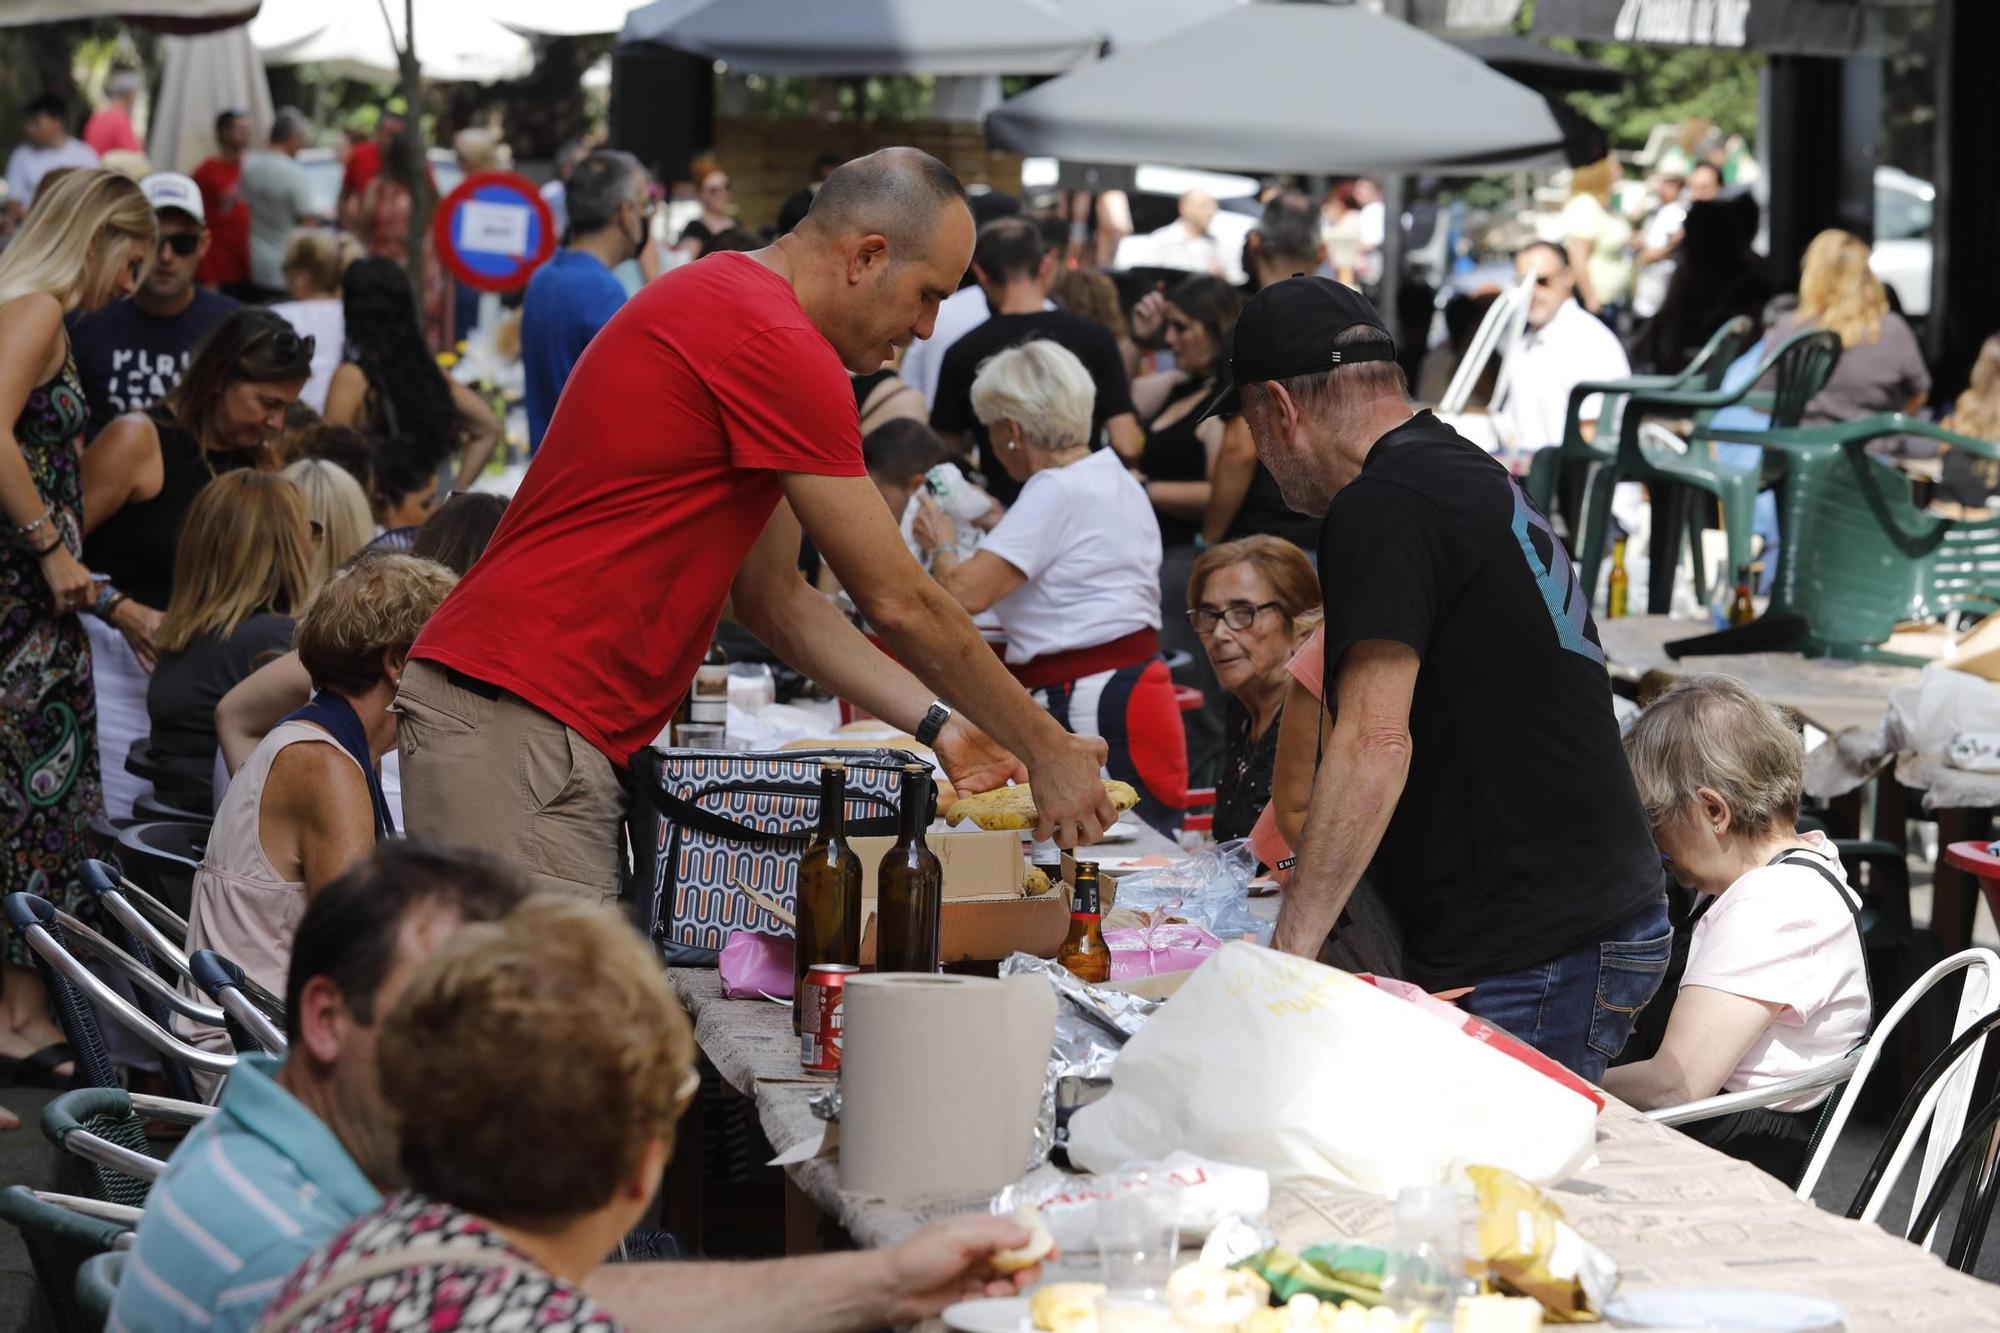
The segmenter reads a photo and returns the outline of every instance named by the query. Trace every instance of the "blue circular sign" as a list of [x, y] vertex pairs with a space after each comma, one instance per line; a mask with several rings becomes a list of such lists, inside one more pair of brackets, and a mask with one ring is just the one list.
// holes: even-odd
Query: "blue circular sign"
[[534, 271], [553, 254], [557, 240], [552, 212], [533, 183], [514, 172], [488, 171], [469, 176], [440, 203], [434, 224], [434, 239], [441, 261], [457, 279], [481, 291], [508, 292], [524, 286]]

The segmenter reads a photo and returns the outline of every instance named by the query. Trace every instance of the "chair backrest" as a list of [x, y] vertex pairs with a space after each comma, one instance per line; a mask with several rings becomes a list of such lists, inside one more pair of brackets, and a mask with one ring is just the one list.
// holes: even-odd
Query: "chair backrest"
[[289, 1050], [284, 1031], [244, 993], [247, 979], [239, 965], [212, 950], [200, 949], [191, 954], [190, 963], [196, 984], [220, 1006], [226, 1015], [226, 1027], [239, 1054], [264, 1053], [283, 1055]]
[[1842, 347], [1838, 335], [1825, 331], [1807, 331], [1794, 334], [1772, 353], [1766, 364], [1775, 381], [1770, 413], [1773, 428], [1791, 427], [1799, 424], [1810, 401], [1825, 387], [1841, 357]]
[[97, 1017], [88, 999], [70, 981], [68, 975], [33, 945], [37, 936], [53, 941], [59, 951], [64, 949], [64, 936], [53, 907], [47, 900], [31, 893], [9, 894], [0, 906], [10, 929], [29, 942], [34, 964], [44, 983], [59, 1024], [72, 1051], [78, 1083], [83, 1086], [109, 1088], [122, 1086], [107, 1051]]
[[[101, 1071], [90, 1068], [83, 1049], [76, 1048], [79, 1072], [87, 1086], [117, 1087], [91, 1005], [129, 1030], [167, 1059], [211, 1073], [226, 1074], [236, 1065], [235, 1057], [203, 1050], [180, 1040], [100, 979], [71, 953], [57, 932], [88, 929], [66, 920], [45, 900], [19, 892], [8, 896], [4, 905], [9, 924], [24, 936], [65, 1020], [65, 1033], [69, 1034], [67, 1005], [61, 995], [70, 997], [81, 1014], [80, 1026], [102, 1060]], [[172, 1006], [200, 1020], [220, 1027], [223, 1017], [221, 1011], [183, 999], [153, 977], [153, 982], [174, 999]], [[92, 952], [115, 962], [123, 953], [106, 943], [92, 945]], [[142, 969], [127, 957], [128, 970], [136, 982]]]
[[[1905, 1018], [1936, 985], [1961, 971], [1965, 974], [1952, 1029], [1954, 1042], [2000, 1005], [2000, 956], [1986, 948], [1972, 948], [1950, 956], [1927, 970], [1879, 1018], [1854, 1075], [1841, 1096], [1798, 1185], [1798, 1197], [1809, 1199], [1871, 1074]], [[1978, 1062], [1964, 1059], [1962, 1051], [1928, 1083], [1892, 1144], [1885, 1142], [1890, 1155], [1850, 1216], [1875, 1222], [1919, 1141], [1930, 1130], [1924, 1160], [1918, 1175], [1917, 1197], [1927, 1197], [1964, 1125]]]
[[[1995, 1096], [1979, 1109], [1950, 1148], [1929, 1192], [1918, 1199], [1905, 1234], [1929, 1245], [1950, 1194], [1970, 1166], [1991, 1162], [1996, 1133], [2000, 1133], [2000, 1096]], [[2000, 1174], [1989, 1169], [1981, 1172], [1959, 1217], [1946, 1257], [1947, 1263], [1963, 1272], [1973, 1272], [1992, 1215], [1996, 1194], [2000, 1194]], [[1933, 1062], [1907, 1097], [1889, 1133], [1892, 1139], [1920, 1109], [1936, 1080], [1969, 1054], [1969, 1067], [1977, 1069], [1988, 1038], [2000, 1025], [2000, 1010], [1982, 1016]], [[1868, 1189], [1885, 1163], [1889, 1142], [1886, 1138], [1849, 1212], [1855, 1216]]]
[[[125, 879], [116, 866], [103, 860], [86, 859], [80, 876], [86, 888], [94, 894], [107, 919], [106, 934], [135, 957], [164, 966], [180, 978], [189, 979], [185, 946], [187, 923]], [[140, 907], [145, 902], [158, 910], [150, 914]], [[167, 932], [177, 924], [177, 938]]]
[[0, 1190], [0, 1218], [18, 1229], [35, 1273], [36, 1281], [56, 1333], [99, 1333], [103, 1324], [91, 1322], [79, 1307], [76, 1294], [79, 1268], [89, 1259], [117, 1248], [132, 1231], [132, 1225], [89, 1216], [41, 1198], [24, 1186], [12, 1185]]
[[152, 1183], [164, 1171], [165, 1162], [153, 1156], [142, 1118], [134, 1108], [130, 1096], [123, 1089], [87, 1088], [70, 1090], [47, 1103], [40, 1122], [45, 1136], [78, 1161], [90, 1196], [111, 1202], [143, 1208]]
[[78, 1266], [76, 1300], [80, 1312], [88, 1327], [101, 1330], [107, 1326], [126, 1261], [126, 1252], [115, 1250], [93, 1256]]
[[1533, 279], [1524, 279], [1494, 300], [1470, 342], [1437, 408], [1440, 413], [1449, 414], [1463, 412], [1489, 361], [1496, 355], [1503, 357], [1501, 373], [1494, 387], [1492, 402], [1495, 407], [1503, 403], [1511, 375], [1504, 358], [1517, 343], [1525, 326], [1534, 285]]
[[1685, 385], [1709, 392], [1719, 389], [1730, 366], [1744, 352], [1756, 335], [1755, 323], [1747, 316], [1738, 315], [1725, 322], [1712, 336], [1682, 374], [1681, 379]]
[[192, 882], [204, 855], [210, 826], [183, 822], [154, 822], [131, 825], [120, 832], [121, 861], [137, 881], [184, 918], [191, 914]]

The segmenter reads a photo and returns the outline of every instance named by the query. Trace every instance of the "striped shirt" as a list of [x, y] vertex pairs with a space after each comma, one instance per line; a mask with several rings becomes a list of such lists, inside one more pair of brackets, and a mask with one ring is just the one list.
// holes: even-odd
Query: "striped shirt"
[[151, 1191], [107, 1327], [107, 1333], [199, 1333], [206, 1330], [249, 1330], [301, 1261], [382, 1200], [330, 1128], [273, 1079], [280, 1064], [268, 1056], [248, 1056], [233, 1071], [216, 1115], [190, 1132]]

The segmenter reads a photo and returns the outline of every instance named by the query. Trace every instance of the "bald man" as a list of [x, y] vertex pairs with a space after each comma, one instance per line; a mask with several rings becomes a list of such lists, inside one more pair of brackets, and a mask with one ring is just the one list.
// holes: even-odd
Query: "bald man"
[[[1071, 736], [1014, 681], [959, 607], [914, 561], [866, 472], [849, 372], [875, 371], [900, 347], [930, 334], [939, 302], [956, 289], [973, 251], [974, 228], [961, 183], [943, 164], [915, 149], [888, 149], [843, 165], [822, 184], [800, 228], [761, 251], [716, 254], [651, 282], [604, 326], [572, 370], [534, 461], [495, 539], [412, 646], [397, 697], [406, 817], [410, 833], [497, 850], [548, 888], [601, 899], [617, 892], [628, 760], [660, 734], [691, 682], [727, 601], [737, 621], [821, 686], [931, 744], [960, 791], [986, 790], [1012, 777], [1032, 777], [1043, 835], [1066, 845], [1092, 841], [1115, 817], [1099, 781], [1104, 742]], [[898, 661], [885, 657], [796, 572], [802, 527]]]

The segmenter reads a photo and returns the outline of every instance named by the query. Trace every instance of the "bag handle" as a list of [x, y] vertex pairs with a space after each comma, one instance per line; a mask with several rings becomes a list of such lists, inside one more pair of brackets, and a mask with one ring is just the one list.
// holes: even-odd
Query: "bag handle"
[[257, 1325], [262, 1333], [290, 1333], [300, 1319], [333, 1298], [352, 1288], [410, 1268], [433, 1266], [466, 1266], [508, 1271], [536, 1279], [544, 1275], [528, 1261], [504, 1249], [470, 1250], [440, 1245], [402, 1247], [373, 1256], [328, 1275], [281, 1311], [268, 1316]]

